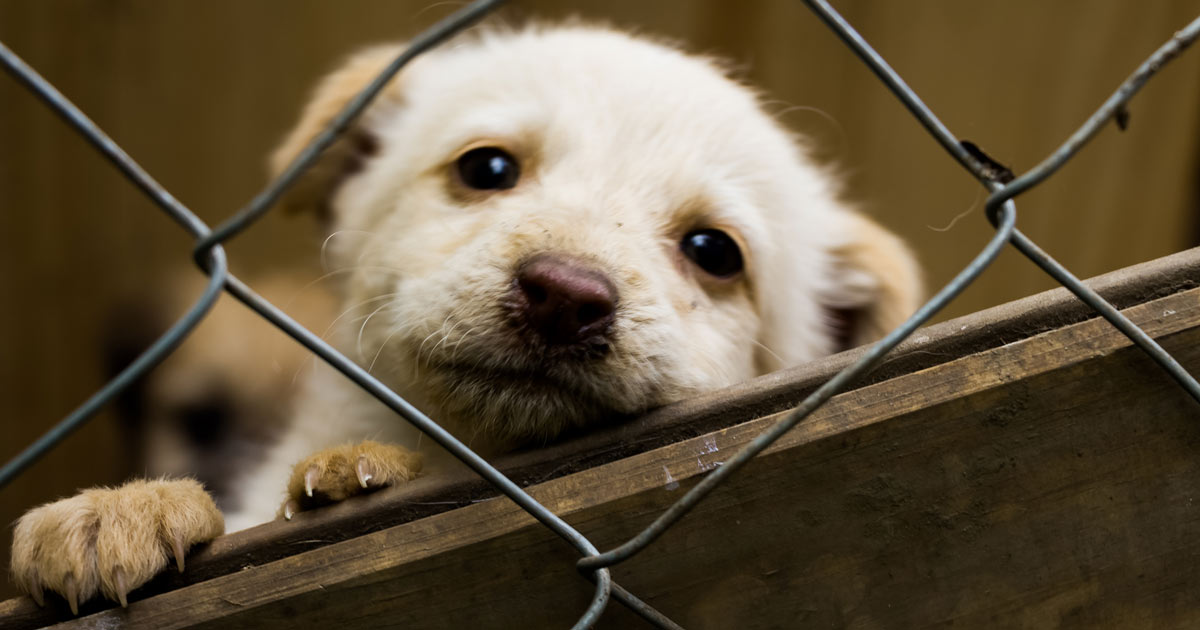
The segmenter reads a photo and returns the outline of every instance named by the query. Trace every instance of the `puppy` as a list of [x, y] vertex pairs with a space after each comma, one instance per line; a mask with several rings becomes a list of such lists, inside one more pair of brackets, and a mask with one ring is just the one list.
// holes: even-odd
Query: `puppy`
[[[915, 260], [898, 240], [839, 201], [837, 185], [761, 107], [754, 92], [733, 80], [712, 60], [686, 55], [673, 47], [598, 27], [568, 26], [485, 32], [425, 54], [408, 66], [297, 188], [287, 203], [323, 214], [332, 229], [327, 252], [345, 278], [340, 346], [381, 380], [484, 455], [546, 440], [875, 339], [914, 309], [920, 292]], [[140, 481], [119, 489], [91, 491], [29, 512], [16, 526], [12, 569], [18, 583], [38, 599], [46, 588], [66, 595], [73, 604], [98, 592], [119, 601], [176, 557], [181, 568], [186, 547], [220, 534], [221, 516], [194, 481]], [[327, 368], [317, 371], [282, 442], [266, 456], [260, 469], [239, 483], [241, 513], [227, 515], [231, 530], [411, 478], [448, 461], [400, 418]], [[325, 80], [273, 160], [278, 171], [401, 49], [387, 46], [364, 51]]]

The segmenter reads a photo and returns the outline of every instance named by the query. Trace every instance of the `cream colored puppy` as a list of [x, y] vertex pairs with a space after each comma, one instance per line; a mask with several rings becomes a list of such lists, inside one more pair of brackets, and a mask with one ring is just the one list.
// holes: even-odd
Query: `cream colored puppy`
[[[611, 30], [574, 26], [484, 33], [426, 54], [407, 67], [298, 189], [290, 202], [326, 213], [331, 223], [330, 256], [346, 274], [344, 305], [359, 312], [343, 319], [341, 346], [387, 384], [478, 450], [488, 455], [628, 415], [871, 340], [909, 314], [920, 294], [915, 261], [899, 241], [839, 202], [836, 185], [762, 108], [753, 92], [728, 77], [717, 63]], [[32, 511], [16, 527], [13, 568], [18, 584], [37, 595], [48, 588], [78, 601], [98, 592], [119, 600], [193, 543], [216, 536], [220, 516], [188, 482], [139, 482], [135, 487], [93, 491]], [[423, 471], [416, 447], [427, 453], [426, 472], [444, 460], [403, 421], [342, 377], [319, 371], [297, 411], [291, 431], [240, 489], [243, 513], [228, 516], [231, 529], [271, 519], [283, 501], [283, 515], [379, 486], [405, 481]], [[401, 48], [368, 49], [325, 80], [275, 159], [277, 168], [288, 162]], [[92, 539], [72, 534], [85, 526], [100, 532]]]

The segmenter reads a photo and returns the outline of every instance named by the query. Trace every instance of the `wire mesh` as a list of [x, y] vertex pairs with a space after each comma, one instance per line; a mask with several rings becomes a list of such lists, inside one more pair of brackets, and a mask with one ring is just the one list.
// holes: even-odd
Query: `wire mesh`
[[804, 4], [856, 53], [950, 155], [990, 191], [984, 212], [996, 231], [978, 254], [916, 313], [806, 398], [798, 407], [710, 473], [635, 537], [603, 554], [590, 541], [412, 405], [266, 300], [229, 272], [222, 244], [240, 233], [265, 214], [371, 102], [393, 76], [412, 59], [485, 17], [505, 0], [476, 0], [424, 32], [342, 110], [287, 168], [243, 209], [212, 230], [164, 189], [76, 107], [0, 42], [0, 64], [71, 126], [168, 215], [195, 238], [194, 258], [211, 280], [192, 308], [150, 347], [92, 397], [0, 469], [0, 489], [85, 422], [113, 398], [169, 355], [205, 317], [222, 290], [229, 292], [421, 430], [581, 553], [577, 569], [596, 585], [594, 596], [574, 628], [591, 628], [613, 597], [659, 628], [681, 627], [612, 581], [608, 568], [642, 551], [740, 468], [877, 363], [979, 277], [1009, 243], [1098, 313], [1156, 361], [1194, 399], [1200, 403], [1200, 385], [1168, 352], [1016, 228], [1017, 214], [1013, 198], [1044, 181], [1071, 159], [1109, 120], [1120, 116], [1127, 102], [1158, 71], [1200, 36], [1200, 18], [1194, 20], [1153, 53], [1074, 134], [1037, 166], [1016, 178], [999, 176], [993, 163], [973, 145], [957, 140], [907, 84], [825, 0], [803, 0]]

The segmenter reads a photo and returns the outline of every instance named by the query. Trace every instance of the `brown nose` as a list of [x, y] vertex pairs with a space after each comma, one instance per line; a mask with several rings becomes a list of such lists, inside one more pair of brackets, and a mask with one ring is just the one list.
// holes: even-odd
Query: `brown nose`
[[613, 322], [617, 299], [617, 289], [606, 276], [583, 262], [563, 255], [543, 253], [526, 260], [517, 273], [517, 284], [523, 297], [521, 315], [528, 326], [550, 345], [567, 345], [585, 343], [603, 343], [603, 336]]

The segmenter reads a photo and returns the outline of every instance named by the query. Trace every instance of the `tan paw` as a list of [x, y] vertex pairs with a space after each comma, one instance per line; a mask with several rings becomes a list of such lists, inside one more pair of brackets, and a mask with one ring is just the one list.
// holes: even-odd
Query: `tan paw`
[[28, 512], [19, 519], [14, 529], [11, 564], [14, 581], [42, 606], [45, 589], [66, 597], [73, 613], [78, 613], [78, 604], [99, 593], [126, 606], [128, 592], [139, 587], [165, 568], [173, 556], [179, 570], [183, 570], [185, 553], [194, 544], [211, 540], [224, 532], [224, 522], [212, 499], [196, 480], [134, 480], [117, 488], [98, 488], [86, 490], [75, 496], [40, 506]]
[[383, 487], [407, 482], [419, 476], [422, 466], [422, 456], [399, 446], [368, 441], [357, 444], [344, 445], [321, 451], [304, 459], [294, 467], [288, 486], [287, 498], [278, 513], [288, 520], [297, 512], [336, 502]]

